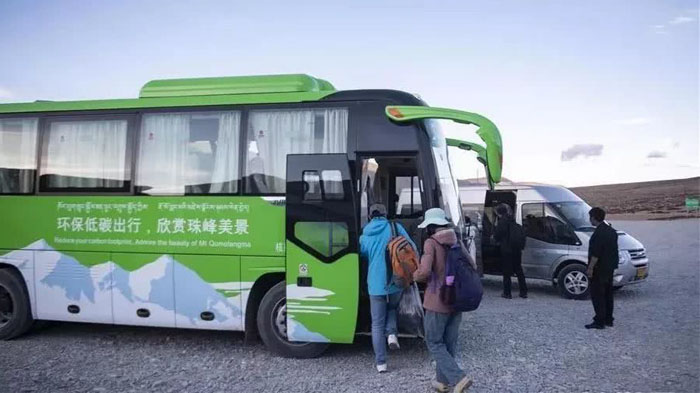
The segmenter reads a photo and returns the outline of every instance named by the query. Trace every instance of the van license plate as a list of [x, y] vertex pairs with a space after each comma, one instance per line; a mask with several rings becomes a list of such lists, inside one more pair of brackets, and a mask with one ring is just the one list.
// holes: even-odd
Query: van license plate
[[636, 280], [643, 279], [647, 276], [647, 267], [640, 267], [642, 268], [638, 268], [636, 274]]

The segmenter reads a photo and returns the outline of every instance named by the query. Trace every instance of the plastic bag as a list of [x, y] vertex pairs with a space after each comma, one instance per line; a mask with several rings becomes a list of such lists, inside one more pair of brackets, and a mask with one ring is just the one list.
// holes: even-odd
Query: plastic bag
[[415, 282], [404, 290], [397, 310], [398, 324], [399, 330], [403, 333], [417, 336], [421, 338], [425, 338], [423, 321], [424, 319], [424, 311], [421, 300], [419, 290]]

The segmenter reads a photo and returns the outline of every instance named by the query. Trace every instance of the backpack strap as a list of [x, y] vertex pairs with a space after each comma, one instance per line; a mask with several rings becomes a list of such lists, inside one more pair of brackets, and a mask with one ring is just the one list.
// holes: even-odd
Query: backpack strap
[[385, 250], [386, 279], [387, 283], [386, 288], [388, 289], [392, 281], [393, 276], [392, 261], [392, 251], [389, 247], [389, 243], [396, 237], [396, 230], [394, 221], [389, 221], [390, 231], [390, 238]]

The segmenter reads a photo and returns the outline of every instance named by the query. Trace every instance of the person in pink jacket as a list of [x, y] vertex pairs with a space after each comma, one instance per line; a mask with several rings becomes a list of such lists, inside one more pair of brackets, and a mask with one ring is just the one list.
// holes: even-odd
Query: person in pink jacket
[[459, 336], [459, 330], [462, 313], [453, 311], [450, 307], [442, 302], [439, 295], [440, 286], [444, 283], [447, 248], [458, 243], [457, 235], [446, 218], [444, 210], [437, 208], [433, 208], [426, 211], [424, 220], [418, 228], [427, 228], [429, 237], [425, 242], [419, 268], [414, 274], [414, 280], [421, 282], [428, 282], [424, 297], [425, 319], [424, 317], [425, 340], [432, 358], [436, 363], [436, 380], [432, 382], [432, 386], [439, 392], [448, 392], [450, 386], [454, 386], [454, 392], [464, 392], [471, 386], [472, 382], [456, 362], [455, 358]]

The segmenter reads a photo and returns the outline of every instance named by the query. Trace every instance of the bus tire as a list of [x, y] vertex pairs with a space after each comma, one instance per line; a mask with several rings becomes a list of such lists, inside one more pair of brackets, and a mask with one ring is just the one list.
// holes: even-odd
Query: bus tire
[[0, 339], [7, 340], [20, 336], [30, 329], [34, 321], [31, 312], [29, 299], [22, 277], [17, 273], [10, 269], [0, 269]]
[[286, 336], [286, 317], [283, 328], [277, 323], [278, 317], [284, 314], [286, 309], [286, 282], [282, 281], [273, 286], [264, 296], [260, 304], [257, 316], [257, 325], [260, 336], [268, 349], [282, 357], [291, 358], [312, 358], [320, 356], [329, 346], [325, 343], [295, 343], [287, 341]]

